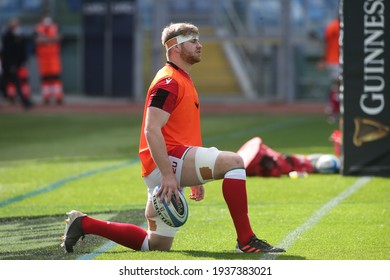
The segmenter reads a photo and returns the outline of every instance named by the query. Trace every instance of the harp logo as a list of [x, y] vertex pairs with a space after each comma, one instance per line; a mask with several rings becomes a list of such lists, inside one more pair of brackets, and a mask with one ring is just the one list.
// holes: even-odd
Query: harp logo
[[367, 118], [362, 118], [358, 117], [354, 119], [355, 129], [353, 138], [353, 142], [355, 146], [359, 147], [363, 145], [364, 143], [378, 140], [383, 138], [387, 136], [390, 131], [390, 127], [385, 125], [378, 121], [373, 119]]

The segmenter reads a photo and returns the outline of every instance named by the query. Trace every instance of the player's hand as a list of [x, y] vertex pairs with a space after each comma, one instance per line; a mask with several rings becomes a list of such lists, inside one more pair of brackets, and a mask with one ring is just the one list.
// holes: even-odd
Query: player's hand
[[205, 190], [203, 185], [200, 185], [196, 186], [191, 186], [191, 193], [189, 194], [189, 198], [196, 201], [200, 201], [204, 199]]
[[175, 194], [176, 200], [177, 201], [179, 201], [179, 193], [178, 193], [181, 188], [180, 187], [174, 174], [170, 176], [163, 176], [162, 175], [160, 188], [157, 194], [160, 198], [160, 202], [162, 202], [163, 198], [166, 197], [166, 201], [169, 206], [170, 204], [172, 195]]

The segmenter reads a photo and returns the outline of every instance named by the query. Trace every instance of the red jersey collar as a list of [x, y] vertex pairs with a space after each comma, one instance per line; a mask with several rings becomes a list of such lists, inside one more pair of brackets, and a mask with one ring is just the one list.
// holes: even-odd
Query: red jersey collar
[[191, 80], [191, 79], [188, 73], [187, 73], [183, 70], [177, 66], [177, 65], [170, 61], [167, 61], [166, 65], [169, 66], [170, 66], [177, 70], [183, 75], [189, 79]]

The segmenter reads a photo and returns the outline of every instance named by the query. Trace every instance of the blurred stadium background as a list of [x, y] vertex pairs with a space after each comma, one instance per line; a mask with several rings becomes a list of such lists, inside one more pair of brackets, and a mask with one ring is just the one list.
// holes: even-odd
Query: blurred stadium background
[[[336, 16], [338, 8], [338, 0], [136, 0], [0, 0], [0, 27], [2, 31], [11, 17], [20, 18], [24, 34], [30, 38], [30, 58], [28, 64], [34, 97], [40, 97], [39, 80], [33, 42], [34, 27], [45, 10], [49, 10], [57, 23], [63, 36], [62, 45], [63, 78], [66, 98], [83, 98], [87, 97], [108, 98], [124, 98], [132, 101], [142, 100], [154, 72], [161, 66], [165, 58], [160, 41], [161, 29], [170, 22], [185, 21], [197, 24], [201, 29], [201, 41], [203, 45], [203, 62], [193, 68], [192, 75], [201, 98], [213, 100], [254, 100], [262, 102], [285, 102], [292, 103], [298, 101], [325, 102], [328, 83], [326, 71], [316, 70], [316, 64], [323, 54], [322, 38], [325, 25]], [[124, 82], [119, 87], [114, 85]]]

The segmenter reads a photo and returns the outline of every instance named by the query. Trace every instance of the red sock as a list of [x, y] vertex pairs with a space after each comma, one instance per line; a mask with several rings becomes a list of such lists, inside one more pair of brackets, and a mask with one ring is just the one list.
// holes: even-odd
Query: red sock
[[222, 188], [223, 195], [226, 202], [232, 218], [237, 234], [237, 239], [241, 245], [245, 245], [250, 239], [254, 234], [251, 227], [248, 215], [248, 210], [246, 188], [246, 175], [244, 169], [234, 169], [226, 173], [223, 181]]
[[147, 234], [146, 230], [136, 225], [99, 220], [87, 216], [82, 219], [81, 224], [84, 234], [92, 234], [104, 237], [115, 242], [131, 249], [139, 251], [144, 241]]

